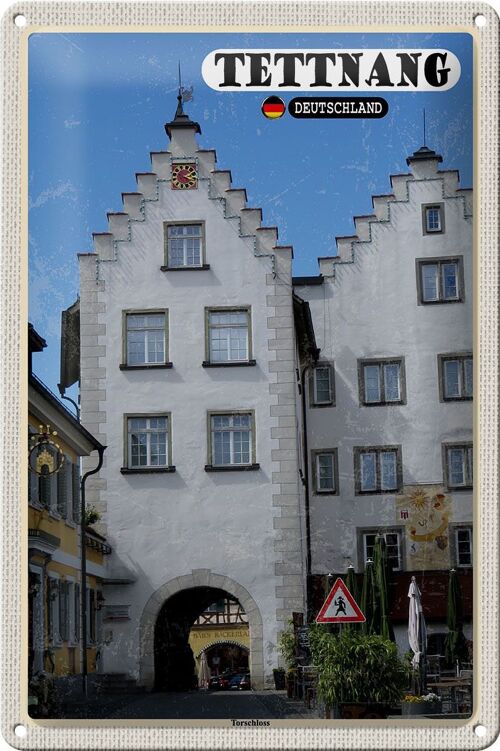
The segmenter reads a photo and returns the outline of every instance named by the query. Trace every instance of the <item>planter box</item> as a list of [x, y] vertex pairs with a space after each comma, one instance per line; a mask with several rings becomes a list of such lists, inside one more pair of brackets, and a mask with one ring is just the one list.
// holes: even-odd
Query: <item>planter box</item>
[[273, 673], [275, 688], [277, 690], [285, 690], [286, 682], [286, 674], [284, 670], [274, 669]]
[[370, 703], [364, 703], [344, 702], [339, 704], [339, 714], [341, 719], [353, 720], [362, 719], [387, 719], [389, 708], [386, 704]]
[[402, 702], [402, 716], [419, 716], [431, 714], [441, 714], [441, 702]]

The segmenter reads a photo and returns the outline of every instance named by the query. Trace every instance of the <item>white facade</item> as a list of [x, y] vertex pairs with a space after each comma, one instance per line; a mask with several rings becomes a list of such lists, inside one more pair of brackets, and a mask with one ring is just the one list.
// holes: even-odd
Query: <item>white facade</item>
[[[356, 236], [338, 239], [338, 256], [320, 259], [320, 278], [296, 278], [292, 295], [291, 248], [277, 246], [277, 229], [261, 227], [262, 210], [246, 208], [246, 191], [232, 188], [230, 172], [216, 170], [215, 152], [198, 149], [195, 134], [199, 128], [179, 110], [167, 129], [171, 142], [169, 152], [152, 153], [152, 174], [137, 174], [138, 193], [123, 194], [124, 212], [109, 215], [109, 233], [95, 235], [95, 253], [81, 255], [81, 421], [108, 449], [99, 479], [89, 479], [87, 496], [103, 513], [103, 528], [114, 551], [109, 563], [106, 608], [123, 616], [104, 625], [103, 671], [127, 673], [149, 688], [155, 684], [155, 625], [165, 603], [183, 591], [206, 586], [237, 598], [247, 613], [250, 631], [250, 666], [254, 688], [271, 684], [278, 634], [295, 611], [306, 613], [307, 575], [344, 574], [349, 563], [363, 572], [371, 537], [379, 531], [390, 534], [398, 571], [445, 571], [452, 566], [471, 567], [466, 554], [457, 551], [472, 528], [472, 406], [470, 385], [472, 346], [472, 193], [459, 187], [457, 171], [437, 171], [441, 158], [425, 146], [409, 158], [411, 174], [391, 176], [393, 194], [373, 197], [374, 215], [355, 218]], [[208, 325], [210, 309], [233, 309], [248, 319], [249, 348], [235, 356], [244, 362], [214, 367]], [[215, 467], [211, 414], [244, 413], [251, 420], [250, 454], [238, 457], [246, 467]], [[161, 471], [132, 466], [127, 425], [130, 418], [168, 420], [168, 447]], [[167, 338], [154, 366], [132, 368], [127, 347], [127, 316], [149, 314], [165, 315]], [[165, 240], [171, 224], [177, 227], [198, 226], [203, 254], [176, 262], [185, 267], [173, 269]], [[331, 399], [315, 387], [314, 346], [321, 350], [317, 367], [331, 367]], [[325, 489], [317, 471], [318, 454], [330, 456]], [[190, 190], [175, 187], [176, 168], [193, 180]], [[303, 415], [300, 381], [305, 377], [306, 409]], [[420, 505], [422, 493], [427, 495], [425, 519]], [[370, 480], [367, 461], [379, 468]], [[402, 632], [396, 634], [402, 650], [407, 647]]]
[[[110, 234], [95, 235], [95, 254], [81, 254], [81, 420], [108, 446], [103, 471], [89, 487], [87, 498], [102, 510], [105, 529], [113, 549], [109, 567], [106, 606], [128, 605], [130, 619], [104, 624], [103, 671], [127, 673], [149, 688], [154, 684], [154, 621], [166, 599], [180, 590], [203, 586], [222, 589], [239, 600], [249, 617], [251, 645], [250, 662], [254, 687], [270, 684], [277, 661], [277, 633], [295, 611], [304, 611], [304, 553], [297, 463], [294, 332], [291, 293], [291, 248], [278, 248], [276, 228], [261, 228], [261, 210], [245, 208], [245, 190], [232, 190], [230, 172], [215, 170], [215, 152], [199, 150], [195, 137], [196, 126], [180, 113], [170, 125], [170, 151], [152, 154], [153, 173], [137, 175], [138, 193], [123, 195], [125, 213], [109, 215]], [[206, 308], [247, 308], [250, 316], [251, 361], [246, 367], [202, 367], [206, 353]], [[230, 471], [206, 471], [212, 460], [209, 447], [209, 412], [246, 411], [253, 416], [254, 466]], [[170, 471], [123, 472], [131, 463], [127, 454], [126, 415], [163, 415], [170, 421]], [[164, 357], [173, 367], [121, 368], [127, 361], [124, 346], [125, 311], [140, 312], [168, 310], [167, 350]], [[164, 223], [202, 224], [204, 239], [204, 268], [166, 269]], [[172, 189], [171, 167], [180, 161], [192, 165], [197, 173], [197, 186], [190, 190]]]
[[[365, 535], [390, 532], [398, 538], [401, 571], [445, 571], [454, 566], [467, 567], [467, 554], [458, 559], [456, 531], [465, 536], [472, 530], [472, 489], [451, 488], [444, 458], [447, 444], [467, 447], [472, 444], [472, 397], [469, 385], [459, 384], [463, 398], [443, 400], [442, 354], [450, 357], [452, 369], [461, 367], [472, 355], [472, 193], [459, 187], [457, 171], [437, 171], [440, 157], [424, 147], [409, 158], [411, 174], [391, 176], [393, 194], [373, 197], [374, 215], [355, 217], [356, 235], [338, 239], [338, 257], [318, 259], [323, 281], [302, 279], [294, 291], [310, 304], [320, 356], [318, 366], [331, 363], [336, 391], [332, 405], [317, 406], [308, 391], [307, 429], [311, 478], [316, 470], [315, 452], [335, 450], [337, 482], [333, 492], [317, 492], [311, 483], [310, 502], [312, 574], [344, 573], [351, 562], [357, 572], [363, 571], [367, 554]], [[372, 447], [397, 447], [400, 465], [395, 489], [377, 493], [361, 492], [360, 464], [354, 459], [357, 450]], [[443, 271], [443, 263], [457, 264], [459, 289], [441, 290], [442, 301], [427, 302], [422, 298], [421, 261], [431, 261]], [[367, 395], [364, 365], [373, 366], [366, 374], [375, 379], [376, 368], [395, 362], [400, 370], [399, 395], [395, 383], [386, 403], [377, 403], [377, 384], [370, 382], [375, 391]], [[446, 507], [428, 510], [419, 517], [411, 503], [401, 505], [398, 496], [419, 492], [444, 495]], [[426, 208], [437, 207], [439, 215], [430, 216], [431, 232], [426, 224]], [[404, 634], [399, 635], [401, 649], [408, 649]], [[448, 382], [448, 393], [453, 393], [454, 383]]]

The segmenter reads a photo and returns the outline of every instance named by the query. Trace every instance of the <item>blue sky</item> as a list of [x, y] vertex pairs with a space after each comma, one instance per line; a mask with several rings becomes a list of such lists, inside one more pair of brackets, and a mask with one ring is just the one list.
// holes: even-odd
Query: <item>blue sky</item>
[[[54, 391], [59, 378], [60, 314], [78, 295], [77, 253], [92, 251], [92, 232], [107, 231], [106, 211], [121, 211], [121, 193], [136, 190], [135, 173], [150, 170], [149, 152], [169, 148], [163, 125], [173, 117], [176, 105], [178, 60], [182, 66], [183, 85], [194, 88], [194, 100], [184, 108], [201, 126], [200, 146], [217, 150], [218, 168], [232, 170], [233, 186], [247, 188], [249, 206], [262, 206], [265, 224], [278, 226], [280, 243], [294, 245], [294, 274], [317, 274], [317, 257], [335, 253], [335, 236], [353, 232], [352, 216], [371, 212], [371, 194], [390, 192], [389, 174], [407, 171], [406, 157], [423, 144], [422, 109], [426, 109], [427, 145], [443, 154], [443, 168], [459, 168], [463, 187], [472, 186], [472, 38], [464, 34], [32, 34], [29, 40], [29, 319], [48, 343], [48, 350], [34, 358], [34, 370]], [[389, 114], [381, 120], [295, 120], [288, 115], [272, 122], [261, 115], [262, 92], [217, 92], [208, 87], [201, 78], [201, 64], [208, 51], [223, 48], [404, 48], [445, 48], [455, 53], [461, 64], [461, 78], [455, 87], [446, 92], [412, 93], [402, 91], [381, 94], [389, 102]], [[295, 94], [276, 91], [287, 103]]]

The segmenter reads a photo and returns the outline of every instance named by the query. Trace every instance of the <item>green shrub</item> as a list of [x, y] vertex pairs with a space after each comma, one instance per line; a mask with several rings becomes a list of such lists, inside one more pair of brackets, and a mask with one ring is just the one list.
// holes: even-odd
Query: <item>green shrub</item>
[[351, 631], [344, 631], [339, 635], [328, 633], [321, 625], [312, 625], [309, 634], [312, 660], [318, 672], [318, 695], [329, 706], [342, 702], [393, 704], [400, 701], [407, 684], [407, 671], [404, 663], [399, 657], [396, 645], [391, 641], [377, 635], [368, 635]]
[[295, 667], [295, 635], [293, 625], [293, 621], [289, 621], [287, 629], [281, 632], [278, 639], [278, 648], [288, 670]]

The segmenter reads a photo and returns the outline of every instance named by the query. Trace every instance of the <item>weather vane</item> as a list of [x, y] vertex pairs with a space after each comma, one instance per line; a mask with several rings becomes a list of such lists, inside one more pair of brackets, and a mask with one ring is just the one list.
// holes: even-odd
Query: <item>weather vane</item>
[[181, 65], [179, 60], [178, 65], [178, 73], [179, 93], [178, 97], [180, 102], [184, 103], [193, 100], [193, 85], [189, 88], [185, 88], [182, 86], [181, 71]]

